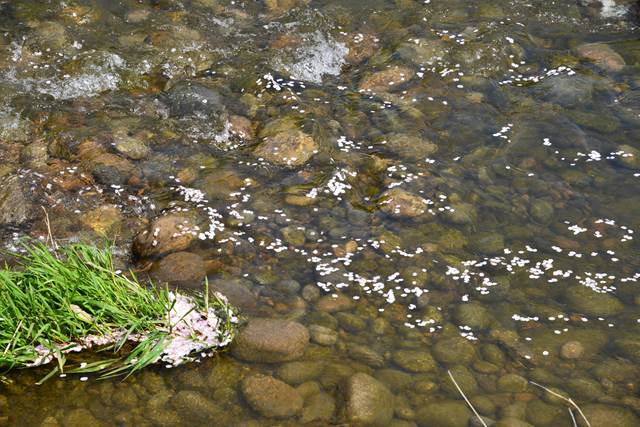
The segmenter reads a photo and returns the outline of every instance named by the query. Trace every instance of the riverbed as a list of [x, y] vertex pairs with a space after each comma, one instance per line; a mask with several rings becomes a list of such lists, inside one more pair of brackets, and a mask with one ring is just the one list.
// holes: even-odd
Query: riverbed
[[271, 426], [375, 425], [400, 427], [533, 426], [640, 426], [640, 262], [636, 230], [640, 229], [640, 56], [637, 2], [625, 0], [581, 1], [339, 0], [126, 0], [0, 1], [0, 242], [9, 261], [25, 239], [114, 246], [119, 268], [153, 284], [200, 292], [221, 292], [240, 310], [242, 327], [230, 350], [177, 367], [157, 365], [122, 380], [63, 374], [37, 386], [48, 368], [5, 372], [0, 388], [0, 426], [166, 426], [170, 425]]

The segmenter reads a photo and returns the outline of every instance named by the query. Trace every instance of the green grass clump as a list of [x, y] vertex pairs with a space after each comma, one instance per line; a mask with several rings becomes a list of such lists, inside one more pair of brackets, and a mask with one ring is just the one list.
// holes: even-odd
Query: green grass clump
[[[126, 357], [112, 357], [71, 369], [66, 372], [98, 372], [109, 375], [132, 372], [157, 361], [164, 348], [164, 344], [171, 331], [167, 314], [171, 304], [170, 292], [142, 286], [132, 274], [130, 278], [113, 272], [111, 251], [80, 244], [64, 247], [51, 251], [43, 243], [27, 246], [26, 254], [19, 257], [17, 269], [0, 269], [0, 367], [7, 369], [32, 366], [41, 358], [43, 349], [49, 351], [58, 364], [51, 375], [63, 371], [67, 353], [87, 336], [113, 336], [114, 332], [118, 332], [119, 340], [109, 344], [108, 348], [118, 352], [134, 337], [135, 346]], [[204, 298], [199, 308], [217, 304], [226, 309], [226, 302]], [[223, 322], [223, 328], [231, 328], [230, 322]], [[229, 310], [220, 310], [223, 314]]]

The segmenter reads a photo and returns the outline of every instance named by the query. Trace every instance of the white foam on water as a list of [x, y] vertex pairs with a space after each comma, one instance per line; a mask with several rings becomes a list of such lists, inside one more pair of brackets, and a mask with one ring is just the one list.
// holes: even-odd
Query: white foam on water
[[600, 13], [603, 18], [622, 18], [627, 14], [628, 10], [624, 5], [617, 5], [615, 0], [601, 0], [602, 8]]
[[293, 79], [317, 83], [321, 83], [323, 75], [339, 75], [345, 62], [345, 57], [349, 51], [348, 47], [343, 43], [337, 41], [329, 36], [325, 36], [322, 32], [316, 31], [308, 36], [302, 45], [294, 52], [295, 62], [291, 64], [282, 64], [281, 60], [276, 60], [285, 67]]
[[67, 100], [82, 96], [87, 97], [92, 97], [106, 91], [117, 89], [121, 81], [118, 71], [126, 67], [126, 62], [119, 55], [111, 53], [104, 53], [96, 63], [86, 66], [82, 73], [75, 75], [54, 76], [49, 78], [22, 78], [16, 75], [15, 69], [6, 74], [2, 78], [19, 85], [26, 91], [35, 91], [39, 93], [50, 95], [59, 100]]

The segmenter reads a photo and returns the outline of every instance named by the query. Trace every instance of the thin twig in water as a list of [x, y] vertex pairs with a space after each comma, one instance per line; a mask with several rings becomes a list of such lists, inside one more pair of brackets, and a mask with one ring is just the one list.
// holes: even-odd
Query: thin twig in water
[[48, 213], [44, 206], [41, 206], [44, 212], [45, 216], [45, 223], [47, 227], [48, 234], [48, 238], [47, 243], [50, 239], [53, 249], [57, 251], [58, 249], [57, 243], [54, 240], [50, 225], [50, 221], [49, 218]]
[[457, 389], [464, 399], [467, 404], [471, 409], [480, 422], [484, 427], [488, 427], [486, 423], [473, 406], [468, 399], [458, 384], [450, 371], [451, 370], [447, 370], [448, 374]]
[[[548, 392], [555, 396], [564, 400], [574, 407], [578, 412], [587, 425], [588, 427], [592, 427], [590, 423], [582, 411], [576, 403], [570, 398], [563, 396], [556, 392], [544, 386], [533, 381], [528, 381], [532, 384], [543, 389]], [[572, 416], [573, 418], [573, 413]]]
[[572, 420], [572, 423], [573, 427], [578, 427], [577, 422], [573, 413], [571, 409], [572, 408], [567, 408]]

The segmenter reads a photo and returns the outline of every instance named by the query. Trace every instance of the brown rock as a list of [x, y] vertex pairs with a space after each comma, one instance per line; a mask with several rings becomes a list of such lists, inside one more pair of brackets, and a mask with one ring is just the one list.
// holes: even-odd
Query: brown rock
[[340, 294], [336, 298], [331, 295], [327, 295], [323, 297], [318, 301], [317, 306], [317, 310], [330, 313], [336, 312], [343, 311], [350, 309], [353, 305], [352, 299], [345, 295]]
[[198, 255], [188, 252], [176, 252], [168, 255], [155, 264], [151, 271], [151, 275], [157, 284], [167, 283], [178, 286], [185, 287], [200, 288], [206, 273], [204, 260]]
[[397, 66], [393, 66], [385, 70], [373, 74], [367, 77], [361, 82], [360, 87], [361, 90], [370, 91], [378, 91], [383, 92], [392, 90], [396, 86], [398, 86], [411, 79], [415, 75], [414, 71], [406, 67]]
[[272, 377], [260, 374], [254, 374], [244, 379], [241, 385], [243, 395], [251, 407], [265, 417], [278, 418], [286, 418], [296, 415], [301, 412], [303, 405], [303, 399], [298, 391], [285, 383]]
[[602, 43], [590, 43], [578, 46], [576, 50], [582, 56], [592, 61], [597, 65], [605, 70], [617, 72], [622, 70], [626, 64], [622, 56], [612, 49], [609, 45]]
[[357, 373], [350, 377], [347, 383], [346, 401], [346, 409], [347, 417], [352, 424], [357, 425], [384, 426], [388, 425], [393, 416], [393, 403], [394, 399], [392, 394], [384, 385], [374, 378], [364, 373]]
[[178, 251], [186, 249], [197, 236], [198, 232], [195, 228], [194, 220], [190, 216], [179, 213], [174, 213], [157, 218], [144, 230], [137, 235], [134, 239], [132, 249], [135, 256], [142, 258], [154, 257], [160, 255]]
[[302, 356], [309, 341], [309, 333], [306, 327], [297, 322], [280, 319], [255, 318], [250, 320], [248, 324], [237, 336], [232, 348], [232, 354], [236, 357], [243, 360], [265, 363], [276, 363], [294, 360]]
[[245, 117], [237, 115], [232, 115], [229, 119], [230, 124], [231, 128], [231, 132], [237, 135], [241, 138], [246, 139], [255, 139], [255, 131], [253, 125], [250, 120]]
[[283, 131], [272, 136], [267, 136], [255, 151], [255, 155], [263, 158], [270, 162], [281, 166], [292, 167], [297, 167], [302, 165], [308, 161], [318, 150], [318, 146], [312, 137], [297, 129], [293, 129]]
[[411, 218], [419, 216], [425, 213], [427, 209], [427, 203], [422, 197], [415, 195], [400, 188], [394, 188], [383, 193], [382, 198], [383, 200], [380, 204], [381, 210], [391, 216], [400, 218], [405, 217]]

